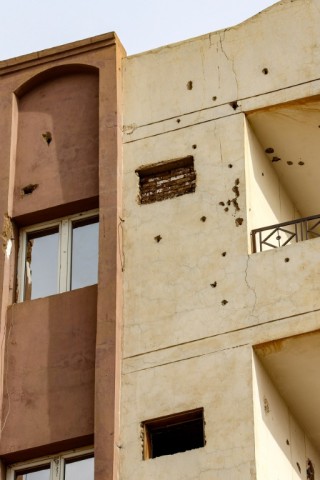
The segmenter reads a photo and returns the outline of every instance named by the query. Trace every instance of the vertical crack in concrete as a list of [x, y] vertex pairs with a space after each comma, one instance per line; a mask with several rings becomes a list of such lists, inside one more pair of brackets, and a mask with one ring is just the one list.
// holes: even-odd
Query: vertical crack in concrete
[[245, 282], [249, 290], [252, 291], [252, 292], [254, 296], [254, 302], [251, 311], [251, 315], [256, 318], [258, 317], [254, 314], [254, 312], [256, 307], [257, 299], [257, 295], [255, 290], [254, 287], [249, 284], [248, 277], [248, 272], [250, 257], [251, 259], [250, 255], [247, 255], [247, 259], [245, 271]]
[[[223, 46], [223, 42], [225, 39], [225, 34], [226, 30], [223, 30], [223, 32], [220, 32], [219, 37], [220, 49], [223, 54], [227, 60], [227, 61], [231, 63], [231, 68], [234, 75], [235, 82], [236, 86], [236, 95], [238, 99], [238, 89], [239, 91], [237, 77], [235, 70], [234, 63], [234, 58], [230, 59], [227, 54]], [[223, 33], [223, 37], [222, 39], [222, 35]]]

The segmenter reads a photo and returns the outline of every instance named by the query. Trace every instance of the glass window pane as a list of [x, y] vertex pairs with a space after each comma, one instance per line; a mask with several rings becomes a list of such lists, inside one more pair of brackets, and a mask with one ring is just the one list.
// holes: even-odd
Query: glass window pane
[[72, 227], [72, 249], [71, 272], [71, 290], [91, 285], [96, 284], [98, 280], [98, 238], [99, 228], [98, 217], [73, 222]]
[[32, 470], [16, 473], [15, 480], [50, 480], [50, 467], [41, 467], [37, 469], [32, 471]]
[[65, 464], [65, 475], [64, 480], [94, 480], [94, 457], [88, 458], [83, 458], [79, 460], [69, 462]]
[[53, 228], [44, 230], [39, 232], [32, 232], [27, 235], [25, 271], [25, 294], [24, 296], [26, 300], [38, 298], [58, 293], [58, 269], [59, 265], [58, 261], [59, 249], [59, 226]]

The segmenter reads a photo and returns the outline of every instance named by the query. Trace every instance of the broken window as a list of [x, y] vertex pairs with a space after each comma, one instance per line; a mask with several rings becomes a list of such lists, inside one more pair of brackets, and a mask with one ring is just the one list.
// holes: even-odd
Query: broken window
[[196, 173], [194, 169], [194, 159], [192, 155], [187, 157], [176, 159], [166, 162], [162, 162], [155, 164], [144, 166], [136, 170], [139, 177], [139, 203], [144, 204], [151, 203], [180, 196], [185, 194], [195, 192], [196, 182]]
[[85, 451], [81, 451], [63, 454], [23, 463], [12, 465], [7, 468], [7, 480], [94, 480], [94, 459], [92, 451], [86, 450]]
[[169, 455], [194, 449], [204, 447], [205, 443], [203, 407], [190, 411], [176, 414], [146, 421], [142, 423], [144, 441], [143, 456], [144, 459], [154, 458], [165, 455]]
[[59, 220], [26, 228], [21, 231], [19, 256], [18, 297], [19, 301], [35, 299], [79, 288], [97, 283], [98, 273], [98, 242], [99, 220], [97, 212], [89, 212], [73, 216], [63, 218]]

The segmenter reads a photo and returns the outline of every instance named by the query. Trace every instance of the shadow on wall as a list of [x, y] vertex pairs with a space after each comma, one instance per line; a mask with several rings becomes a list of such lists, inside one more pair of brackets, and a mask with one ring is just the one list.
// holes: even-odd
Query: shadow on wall
[[253, 352], [253, 386], [256, 460], [257, 478], [263, 478], [267, 480], [274, 480], [274, 478], [288, 478], [314, 480], [314, 472], [320, 472], [320, 456], [318, 451], [309, 439], [306, 433], [299, 425], [263, 367], [257, 355]]
[[48, 70], [31, 79], [16, 92], [18, 100], [17, 146], [15, 170], [14, 209], [14, 217], [31, 212], [98, 196], [99, 117], [99, 77], [97, 68], [78, 65], [72, 65]]

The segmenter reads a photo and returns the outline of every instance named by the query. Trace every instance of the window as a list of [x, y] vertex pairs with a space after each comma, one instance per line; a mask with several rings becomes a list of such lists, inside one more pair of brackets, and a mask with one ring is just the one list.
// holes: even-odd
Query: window
[[7, 480], [94, 480], [94, 459], [92, 450], [80, 450], [58, 455], [58, 456], [47, 457], [25, 463], [16, 464], [12, 465], [7, 468]]
[[177, 453], [202, 447], [205, 445], [203, 408], [199, 408], [194, 410], [167, 416], [151, 420], [146, 421], [142, 423], [144, 443], [143, 454], [144, 459], [154, 458], [165, 455], [171, 455]]
[[97, 212], [88, 212], [63, 218], [56, 221], [40, 224], [21, 230], [20, 241], [18, 283], [18, 301], [34, 299], [79, 288], [97, 283], [98, 271], [98, 240], [99, 220]]

